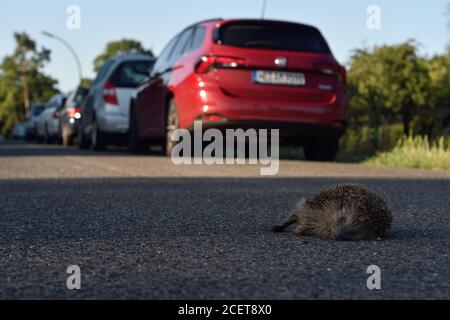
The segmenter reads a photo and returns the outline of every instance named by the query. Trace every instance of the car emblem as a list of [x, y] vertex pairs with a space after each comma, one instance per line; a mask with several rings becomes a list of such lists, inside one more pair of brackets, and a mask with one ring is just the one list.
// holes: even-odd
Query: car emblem
[[283, 68], [287, 66], [288, 62], [287, 58], [283, 57], [277, 57], [274, 62], [275, 62], [275, 65], [279, 67], [283, 67]]

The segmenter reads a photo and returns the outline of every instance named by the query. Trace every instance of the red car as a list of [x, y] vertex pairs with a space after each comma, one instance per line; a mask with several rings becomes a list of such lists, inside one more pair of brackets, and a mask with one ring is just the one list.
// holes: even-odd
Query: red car
[[194, 121], [201, 120], [206, 128], [231, 128], [280, 129], [280, 138], [292, 144], [303, 145], [307, 160], [333, 161], [338, 151], [339, 140], [345, 130], [347, 117], [346, 70], [335, 59], [319, 30], [311, 26], [287, 22], [263, 20], [226, 20], [216, 19], [200, 22], [187, 28], [172, 39], [160, 55], [148, 79], [139, 86], [131, 102], [130, 115], [129, 148], [134, 152], [144, 151], [152, 141], [162, 142], [169, 156], [173, 147], [170, 137], [172, 131], [177, 128], [192, 129]]

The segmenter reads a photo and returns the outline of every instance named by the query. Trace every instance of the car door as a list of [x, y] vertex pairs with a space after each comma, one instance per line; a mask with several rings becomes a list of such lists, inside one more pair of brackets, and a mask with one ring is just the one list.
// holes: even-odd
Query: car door
[[48, 102], [44, 110], [39, 116], [37, 122], [37, 133], [40, 137], [44, 137], [46, 132], [46, 130], [47, 122], [50, 116], [53, 112], [54, 101], [55, 97], [52, 97]]
[[59, 135], [60, 119], [62, 111], [63, 108], [67, 98], [64, 94], [59, 94], [61, 95], [58, 95], [55, 101], [55, 110], [50, 118], [49, 125], [49, 133], [52, 135]]
[[103, 91], [103, 84], [105, 79], [109, 74], [111, 69], [116, 63], [116, 59], [110, 59], [104, 63], [97, 75], [81, 107], [81, 113], [82, 115], [80, 125], [80, 129], [83, 134], [89, 134], [92, 128], [92, 124], [95, 104], [98, 99], [97, 96], [102, 95]]
[[160, 56], [157, 60], [153, 68], [147, 81], [141, 84], [136, 93], [135, 107], [135, 111], [137, 115], [137, 124], [140, 135], [144, 138], [163, 138], [165, 131], [165, 107], [167, 92], [167, 88], [166, 84], [168, 80], [167, 74], [170, 70], [170, 56], [178, 40], [178, 36], [175, 36], [169, 43], [162, 52]]
[[153, 64], [152, 60], [144, 59], [137, 59], [123, 62], [118, 66], [110, 78], [109, 81], [114, 84], [119, 107], [119, 111], [121, 115], [128, 118], [129, 116], [129, 112], [130, 100], [136, 88], [144, 79], [148, 77], [151, 68]]
[[44, 130], [47, 134], [52, 135], [56, 132], [54, 132], [56, 117], [55, 119], [55, 114], [57, 111], [60, 99], [60, 95], [57, 95], [52, 98], [49, 108], [46, 110], [45, 117], [45, 121]]
[[66, 101], [60, 113], [60, 125], [61, 129], [69, 124], [68, 111], [69, 109], [73, 104], [74, 99], [76, 95], [76, 90], [77, 92], [76, 88], [74, 91], [70, 92]]
[[174, 95], [176, 99], [176, 103], [178, 114], [178, 119], [180, 127], [185, 128], [191, 125], [190, 121], [185, 119], [194, 119], [196, 115], [192, 106], [192, 94], [193, 90], [192, 85], [192, 80], [195, 70], [195, 66], [202, 56], [203, 52], [199, 50], [203, 42], [206, 31], [205, 27], [199, 26], [191, 30], [188, 30], [185, 37], [179, 41], [172, 56], [173, 66], [171, 72], [171, 76], [169, 89]]

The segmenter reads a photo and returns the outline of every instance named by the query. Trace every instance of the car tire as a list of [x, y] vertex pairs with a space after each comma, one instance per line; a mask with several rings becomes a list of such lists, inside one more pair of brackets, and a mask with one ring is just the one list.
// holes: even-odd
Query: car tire
[[40, 144], [43, 143], [44, 139], [45, 138], [37, 134], [35, 137], [35, 142]]
[[337, 155], [339, 148], [339, 138], [327, 138], [322, 137], [318, 138], [311, 138], [306, 141], [303, 147], [306, 160], [311, 161], [330, 162], [334, 161]]
[[148, 141], [139, 137], [139, 134], [137, 126], [137, 120], [135, 112], [133, 107], [131, 108], [130, 109], [129, 126], [128, 137], [128, 148], [131, 153], [136, 154], [144, 154], [148, 152], [150, 148], [150, 145]]
[[34, 140], [34, 134], [31, 129], [29, 132], [27, 132], [25, 139], [26, 142], [33, 142]]
[[168, 158], [172, 156], [172, 152], [177, 143], [172, 141], [171, 138], [173, 132], [179, 128], [179, 121], [177, 107], [175, 101], [175, 99], [171, 99], [169, 103], [168, 112], [167, 111], [166, 129], [166, 133], [165, 140], [163, 145], [163, 149], [165, 154]]
[[53, 142], [53, 140], [51, 136], [48, 131], [48, 127], [46, 125], [45, 128], [44, 143], [48, 144], [52, 144]]
[[90, 145], [90, 141], [89, 141], [84, 133], [84, 128], [80, 125], [78, 132], [78, 146], [80, 150], [85, 150], [89, 149]]
[[102, 131], [101, 130], [98, 125], [98, 123], [95, 119], [92, 125], [91, 142], [90, 149], [94, 151], [102, 151], [106, 149], [108, 144], [108, 139], [107, 134]]

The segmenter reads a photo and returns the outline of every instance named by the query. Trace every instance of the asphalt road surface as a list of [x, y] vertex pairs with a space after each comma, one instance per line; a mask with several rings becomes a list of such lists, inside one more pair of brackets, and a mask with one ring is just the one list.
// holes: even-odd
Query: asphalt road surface
[[[168, 159], [158, 156], [131, 156], [120, 150], [101, 153], [85, 152], [53, 146], [0, 142], [0, 299], [89, 299], [93, 298], [184, 299], [401, 299], [405, 298], [450, 299], [450, 173], [435, 171], [384, 169], [342, 164], [324, 164], [296, 161], [281, 161], [279, 174], [274, 177], [260, 177], [259, 166], [176, 166]], [[297, 237], [289, 233], [273, 234], [270, 230], [273, 224], [281, 222], [300, 198], [309, 196], [323, 188], [342, 182], [362, 183], [385, 197], [395, 214], [393, 227], [384, 241], [337, 242]], [[81, 269], [81, 290], [69, 291], [66, 286], [66, 268], [77, 264]], [[366, 283], [370, 264], [381, 267], [381, 290], [368, 290]]]

